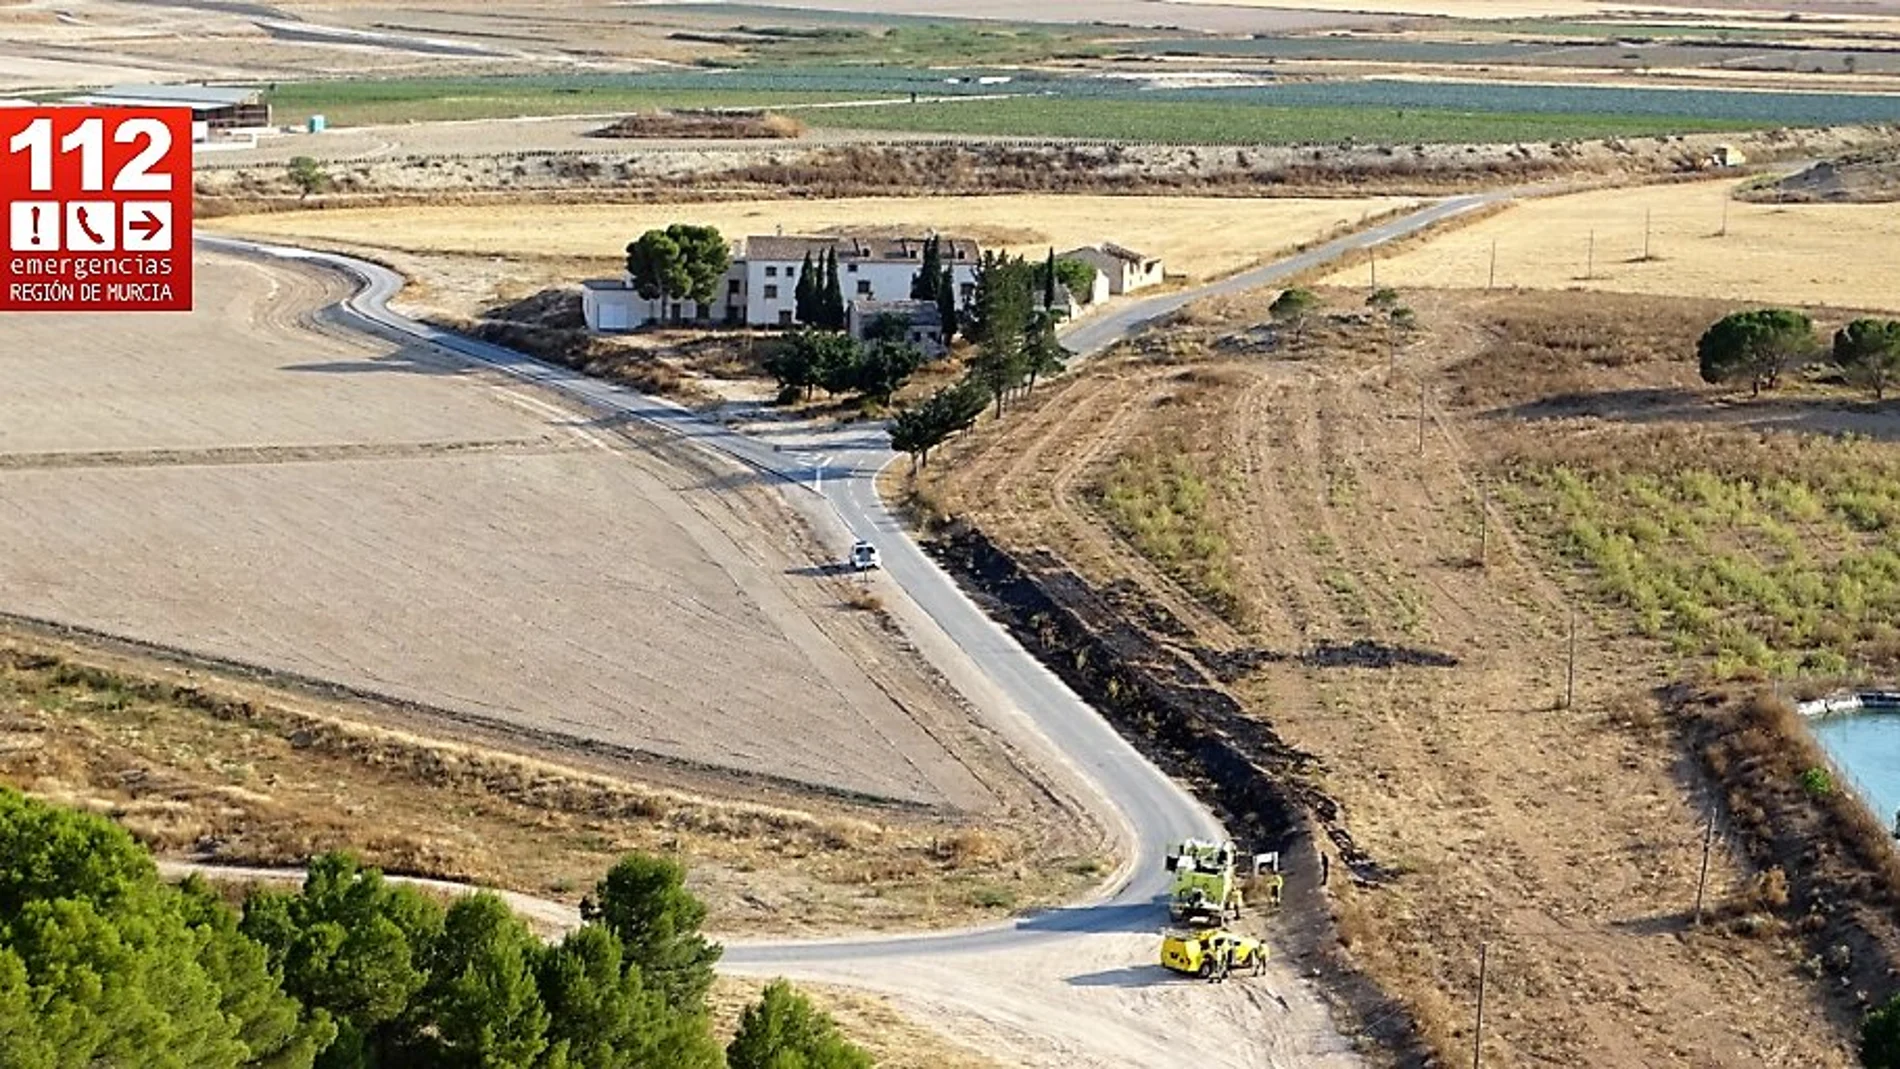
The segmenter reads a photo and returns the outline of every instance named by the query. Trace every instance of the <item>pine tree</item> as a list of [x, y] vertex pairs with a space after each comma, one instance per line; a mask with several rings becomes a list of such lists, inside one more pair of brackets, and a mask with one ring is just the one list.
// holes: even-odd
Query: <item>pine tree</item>
[[421, 997], [422, 1009], [432, 1024], [427, 1045], [437, 1049], [426, 1061], [443, 1065], [494, 1066], [531, 1066], [548, 1046], [549, 1015], [541, 1000], [532, 967], [542, 953], [537, 939], [499, 897], [487, 892], [460, 898], [447, 910], [443, 937], [430, 965], [429, 981]]
[[707, 942], [698, 932], [705, 915], [705, 907], [684, 885], [684, 869], [669, 859], [630, 854], [617, 863], [598, 884], [593, 895], [582, 903], [583, 919], [601, 923], [621, 940], [627, 966], [639, 969], [647, 985], [661, 993], [674, 1011], [691, 1012], [702, 1009], [713, 979], [713, 967], [722, 953], [720, 946]]
[[813, 325], [815, 318], [814, 299], [819, 289], [818, 280], [813, 277], [814, 265], [809, 248], [805, 253], [795, 290], [795, 318], [802, 325]]
[[874, 1063], [868, 1054], [843, 1039], [832, 1020], [781, 979], [767, 986], [759, 1001], [743, 1012], [738, 1030], [726, 1051], [729, 1069], [872, 1069]]
[[704, 1013], [674, 1013], [663, 995], [647, 986], [638, 968], [625, 968], [621, 944], [603, 927], [589, 924], [569, 934], [561, 944], [546, 951], [538, 967], [540, 990], [550, 1017], [549, 1036], [551, 1044], [544, 1064], [550, 1069], [617, 1069], [666, 1066], [670, 1069], [717, 1069], [723, 1062]]

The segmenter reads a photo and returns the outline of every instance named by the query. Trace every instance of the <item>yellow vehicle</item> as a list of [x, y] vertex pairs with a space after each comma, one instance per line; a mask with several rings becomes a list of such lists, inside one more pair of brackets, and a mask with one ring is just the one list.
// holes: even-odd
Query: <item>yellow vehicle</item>
[[1215, 974], [1218, 954], [1231, 950], [1231, 969], [1235, 972], [1250, 970], [1257, 975], [1264, 973], [1267, 948], [1262, 942], [1219, 928], [1171, 929], [1164, 934], [1160, 956], [1160, 964], [1171, 971], [1207, 978]]

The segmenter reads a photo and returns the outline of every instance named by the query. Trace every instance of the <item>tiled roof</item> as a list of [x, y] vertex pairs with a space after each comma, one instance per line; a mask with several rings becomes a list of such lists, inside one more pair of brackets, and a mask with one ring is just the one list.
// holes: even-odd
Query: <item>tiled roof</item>
[[[754, 261], [800, 262], [809, 251], [815, 261], [828, 251], [835, 250], [838, 260], [846, 262], [882, 261], [921, 263], [924, 238], [912, 236], [752, 236], [745, 239], [745, 257]], [[945, 262], [974, 264], [980, 257], [980, 247], [972, 240], [942, 235], [940, 239]]]

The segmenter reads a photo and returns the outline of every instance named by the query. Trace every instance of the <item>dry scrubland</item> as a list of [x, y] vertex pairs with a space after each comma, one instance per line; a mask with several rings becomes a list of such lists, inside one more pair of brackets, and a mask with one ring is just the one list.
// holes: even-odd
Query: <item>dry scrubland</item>
[[591, 206], [523, 205], [494, 208], [442, 207], [337, 210], [222, 217], [201, 224], [212, 230], [281, 239], [304, 238], [415, 252], [530, 258], [617, 257], [626, 243], [648, 228], [683, 222], [716, 226], [731, 239], [753, 234], [849, 232], [874, 220], [877, 229], [954, 232], [1031, 255], [1107, 240], [1163, 257], [1168, 271], [1200, 279], [1228, 273], [1335, 229], [1417, 203], [1409, 198], [1267, 199], [1002, 195], [987, 197], [925, 197]]
[[[1852, 990], [1805, 937], [1842, 917], [1835, 894], [1795, 898], [1760, 866], [1787, 864], [1792, 875], [1844, 871], [1831, 848], [1747, 855], [1730, 839], [1713, 858], [1710, 927], [1691, 929], [1705, 793], [1650, 688], [1718, 658], [1706, 635], [1674, 649], [1585, 554], [1548, 473], [1559, 464], [1620, 488], [1601, 523], [1636, 525], [1637, 478], [1660, 480], [1658, 526], [1683, 518], [1643, 559], [1702, 598], [1708, 610], [1793, 650], [1773, 587], [1739, 577], [1775, 559], [1745, 510], [1778, 517], [1775, 504], [1745, 495], [1734, 479], [1771, 498], [1770, 474], [1803, 454], [1792, 436], [1761, 441], [1762, 428], [1819, 429], [1869, 416], [1840, 394], [1718, 406], [1683, 358], [1703, 325], [1730, 306], [1605, 295], [1404, 292], [1420, 326], [1406, 333], [1365, 315], [1363, 289], [1327, 292], [1339, 320], [1320, 317], [1299, 340], [1266, 324], [1266, 295], [1197, 305], [1126, 352], [1065, 381], [933, 460], [924, 493], [938, 509], [967, 516], [1017, 550], [1047, 546], [1095, 585], [1133, 580], [1140, 602], [1187, 622], [1193, 639], [1168, 631], [1161, 641], [1193, 650], [1213, 675], [1250, 663], [1227, 688], [1313, 761], [1302, 775], [1341, 804], [1343, 826], [1390, 877], [1372, 888], [1334, 878], [1329, 900], [1350, 957], [1413, 1012], [1425, 1042], [1456, 1064], [1469, 1059], [1479, 943], [1489, 944], [1484, 1064], [1851, 1066]], [[1812, 472], [1809, 570], [1880, 573], [1881, 536], [1850, 531], [1836, 484], [1886, 469]], [[1456, 666], [1318, 667], [1260, 657], [1360, 638], [1457, 661]], [[1571, 607], [1580, 610], [1576, 705], [1561, 709]], [[1745, 749], [1724, 752], [1741, 784], [1781, 767], [1742, 763]], [[1712, 552], [1696, 574], [1686, 539], [1698, 528]], [[1746, 791], [1726, 797], [1737, 813], [1764, 813]], [[1418, 441], [1420, 381], [1429, 389], [1423, 450]], [[1859, 644], [1875, 636], [1852, 627], [1839, 639]], [[1697, 498], [1698, 478], [1728, 487]], [[1816, 976], [1842, 999], [1824, 1004]], [[1814, 455], [1823, 470], [1849, 458]]]
[[[1485, 287], [1495, 241], [1497, 286], [1550, 290], [1579, 289], [1714, 298], [1723, 300], [1900, 309], [1900, 275], [1892, 258], [1872, 251], [1900, 247], [1900, 214], [1883, 205], [1789, 205], [1752, 203], [1729, 198], [1738, 183], [1726, 180], [1597, 191], [1525, 201], [1494, 217], [1433, 239], [1378, 264], [1380, 284], [1408, 287]], [[1362, 267], [1337, 272], [1325, 281], [1341, 285], [1363, 284], [1368, 274]], [[1650, 229], [1649, 260], [1643, 259], [1646, 217]], [[1724, 200], [1727, 204], [1727, 233], [1723, 233]]]
[[[809, 545], [774, 490], [645, 431], [597, 427], [580, 415], [425, 352], [300, 327], [339, 283], [300, 271], [210, 257], [200, 263], [200, 310], [190, 316], [135, 324], [111, 317], [16, 325], [10, 366], [16, 387], [0, 405], [0, 490], [12, 506], [0, 519], [0, 609], [353, 686], [438, 710], [437, 725], [521, 734], [661, 780], [750, 784], [862, 797], [933, 813], [1042, 826], [1054, 813], [1007, 753], [908, 655], [875, 615], [848, 608], [844, 583], [803, 574], [828, 548]], [[1050, 848], [1080, 856], [1087, 833], [1062, 833]], [[70, 344], [86, 338], [83, 364]]]

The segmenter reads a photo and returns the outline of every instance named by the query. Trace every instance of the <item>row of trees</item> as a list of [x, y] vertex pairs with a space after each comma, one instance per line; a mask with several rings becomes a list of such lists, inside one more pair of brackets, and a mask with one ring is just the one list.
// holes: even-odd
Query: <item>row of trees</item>
[[764, 367], [778, 382], [780, 403], [789, 403], [801, 396], [808, 398], [820, 387], [833, 396], [855, 394], [885, 405], [923, 362], [923, 353], [903, 340], [909, 324], [901, 319], [881, 319], [870, 326], [863, 344], [848, 336], [807, 329], [789, 335], [780, 349], [765, 360]]
[[927, 463], [929, 451], [953, 434], [970, 427], [985, 406], [993, 403], [999, 418], [1004, 414], [1006, 401], [1018, 392], [1029, 393], [1038, 379], [1061, 371], [1067, 354], [1056, 336], [1061, 313], [1053, 304], [1058, 264], [1052, 254], [1044, 265], [1033, 265], [1019, 257], [987, 252], [981, 262], [962, 328], [978, 348], [961, 381], [940, 390], [921, 403], [898, 414], [891, 427], [892, 447], [910, 455], [915, 466]]
[[870, 1061], [787, 985], [775, 985], [745, 1013], [739, 1033], [723, 1052], [710, 1031], [705, 999], [721, 949], [699, 935], [705, 907], [684, 888], [682, 869], [671, 861], [631, 855], [612, 868], [583, 906], [584, 924], [556, 945], [545, 945], [492, 893], [463, 897], [446, 907], [340, 854], [314, 860], [301, 892], [253, 891], [235, 912], [199, 880], [165, 885], [147, 854], [116, 824], [0, 790], [0, 1063], [14, 1069], [123, 1064], [194, 1069], [352, 1069], [387, 1066], [547, 1069], [869, 1069]]
[[[1778, 307], [1731, 313], [1708, 328], [1698, 341], [1697, 352], [1701, 378], [1710, 383], [1749, 381], [1752, 395], [1775, 387], [1787, 369], [1820, 359], [1824, 351], [1811, 318], [1798, 311]], [[1900, 321], [1862, 318], [1849, 323], [1833, 335], [1830, 356], [1847, 381], [1871, 391], [1878, 401], [1900, 373]]]

